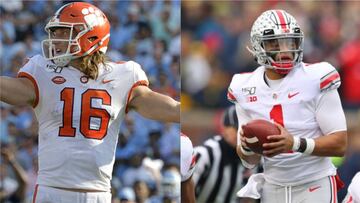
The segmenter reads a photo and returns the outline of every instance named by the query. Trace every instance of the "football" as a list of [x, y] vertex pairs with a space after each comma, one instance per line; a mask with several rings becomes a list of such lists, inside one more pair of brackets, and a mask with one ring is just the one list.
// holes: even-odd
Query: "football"
[[243, 134], [246, 140], [246, 143], [249, 148], [256, 153], [261, 154], [262, 154], [263, 150], [262, 144], [266, 143], [270, 143], [266, 136], [272, 135], [276, 135], [280, 134], [280, 131], [276, 125], [266, 120], [260, 119], [255, 119], [257, 120], [253, 120], [242, 126]]

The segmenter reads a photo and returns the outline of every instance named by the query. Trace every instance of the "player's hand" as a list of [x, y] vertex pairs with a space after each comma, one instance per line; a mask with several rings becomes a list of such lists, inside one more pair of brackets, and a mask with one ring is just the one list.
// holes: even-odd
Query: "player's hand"
[[3, 148], [2, 150], [1, 148], [1, 155], [4, 159], [5, 161], [10, 162], [14, 160], [15, 158], [14, 154], [7, 148]]
[[281, 153], [288, 153], [292, 150], [293, 142], [293, 137], [284, 127], [277, 123], [274, 124], [279, 128], [280, 132], [280, 135], [271, 135], [266, 138], [272, 142], [263, 144], [264, 151], [263, 152], [264, 156], [271, 157], [275, 156]]
[[240, 136], [241, 146], [245, 149], [246, 149], [250, 150], [251, 149], [247, 146], [245, 137], [244, 136], [242, 128], [240, 131]]

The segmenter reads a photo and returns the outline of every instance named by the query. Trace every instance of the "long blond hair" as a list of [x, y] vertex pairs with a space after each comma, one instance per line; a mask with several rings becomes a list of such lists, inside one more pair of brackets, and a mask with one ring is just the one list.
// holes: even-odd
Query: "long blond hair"
[[99, 72], [99, 65], [101, 64], [105, 65], [105, 63], [108, 59], [104, 53], [100, 51], [97, 51], [92, 54], [84, 57], [80, 59], [82, 59], [80, 65], [80, 71], [82, 72], [90, 78], [94, 80], [96, 80], [98, 76]]

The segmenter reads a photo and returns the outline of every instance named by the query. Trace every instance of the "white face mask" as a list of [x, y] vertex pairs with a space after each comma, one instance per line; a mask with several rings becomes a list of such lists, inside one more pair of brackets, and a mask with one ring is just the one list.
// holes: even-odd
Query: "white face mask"
[[295, 66], [298, 61], [299, 55], [302, 51], [301, 47], [300, 46], [302, 38], [300, 36], [298, 37], [275, 37], [267, 39], [264, 39], [261, 44], [267, 56], [270, 63], [270, 64], [275, 65], [278, 67], [276, 68], [281, 68], [282, 66], [286, 67], [287, 65], [294, 66]]
[[[43, 55], [46, 59], [51, 60], [57, 65], [62, 67], [68, 65], [71, 60], [80, 57], [74, 55], [78, 54], [81, 50], [81, 48], [78, 42], [78, 40], [82, 35], [86, 33], [86, 27], [84, 24], [62, 23], [53, 23], [49, 22], [45, 28], [48, 33], [48, 39], [42, 40], [42, 47]], [[83, 26], [84, 29], [79, 33], [75, 33], [74, 26]]]

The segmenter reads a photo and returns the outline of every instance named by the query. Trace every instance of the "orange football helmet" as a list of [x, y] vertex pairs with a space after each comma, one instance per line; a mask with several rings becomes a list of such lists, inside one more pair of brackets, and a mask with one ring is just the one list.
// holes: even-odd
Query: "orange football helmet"
[[[49, 21], [45, 27], [45, 31], [48, 33], [48, 39], [42, 40], [42, 48], [44, 57], [52, 61], [59, 66], [66, 66], [73, 59], [89, 55], [99, 50], [104, 53], [106, 52], [110, 37], [110, 24], [104, 13], [99, 9], [91, 4], [83, 2], [74, 2], [62, 6]], [[60, 36], [54, 31], [59, 28], [62, 28]]]

